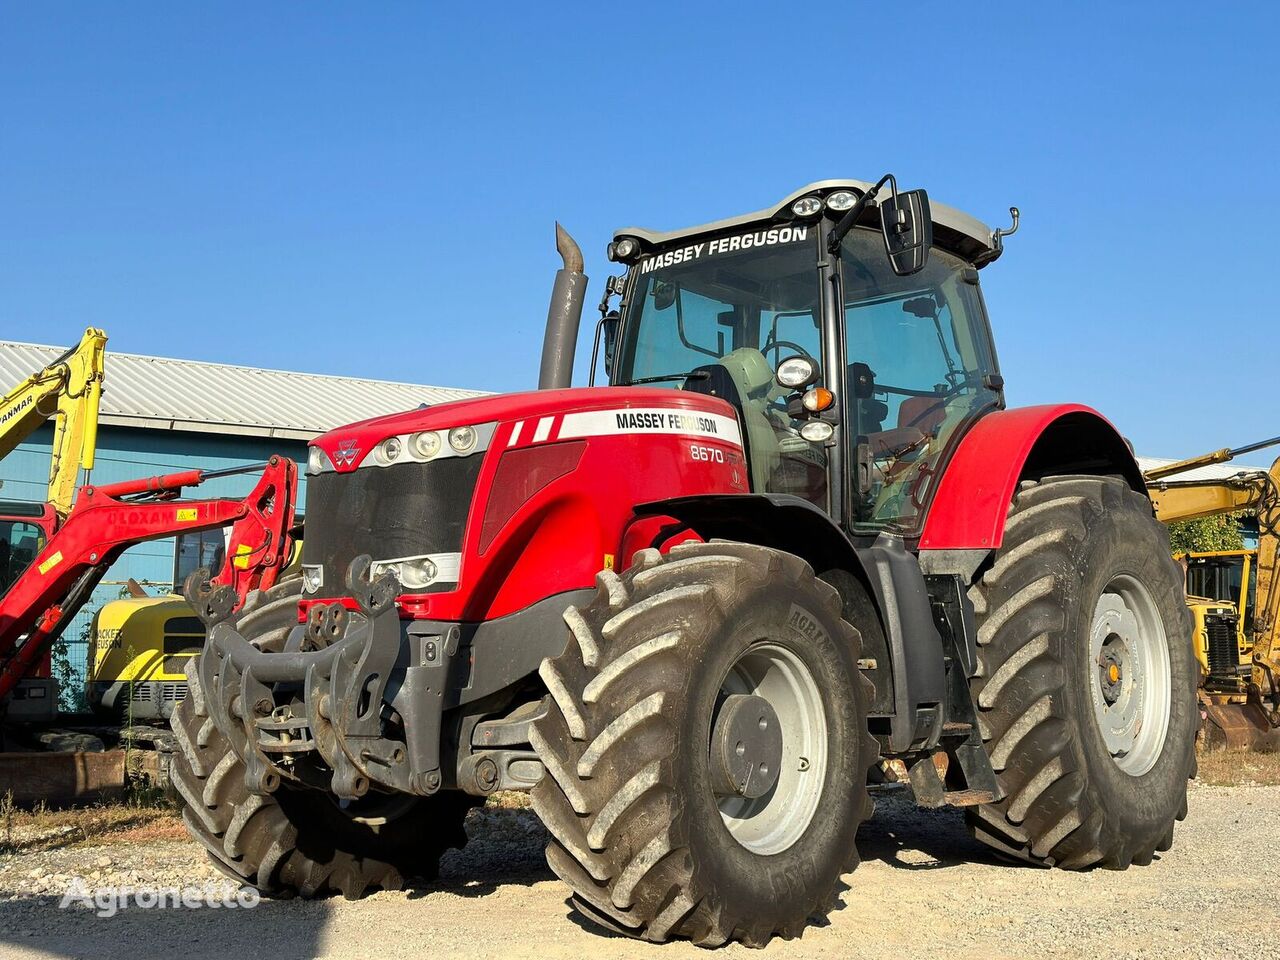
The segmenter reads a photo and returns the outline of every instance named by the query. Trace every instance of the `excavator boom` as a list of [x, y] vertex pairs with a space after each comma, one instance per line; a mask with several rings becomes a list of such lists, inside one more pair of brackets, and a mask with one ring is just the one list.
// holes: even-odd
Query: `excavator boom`
[[79, 472], [93, 467], [107, 336], [101, 329], [88, 328], [77, 345], [19, 384], [0, 400], [0, 459], [6, 456], [51, 417], [55, 419], [47, 498], [59, 516], [65, 516], [71, 508]]
[[83, 486], [69, 514], [18, 578], [0, 598], [0, 701], [36, 665], [121, 552], [135, 544], [181, 533], [231, 526], [233, 548], [213, 583], [232, 587], [240, 605], [251, 590], [271, 587], [290, 556], [297, 478], [296, 464], [288, 458], [273, 455], [254, 490], [244, 499], [177, 500], [184, 488], [196, 486], [210, 478], [260, 469], [262, 464], [219, 471], [191, 471], [97, 487]]

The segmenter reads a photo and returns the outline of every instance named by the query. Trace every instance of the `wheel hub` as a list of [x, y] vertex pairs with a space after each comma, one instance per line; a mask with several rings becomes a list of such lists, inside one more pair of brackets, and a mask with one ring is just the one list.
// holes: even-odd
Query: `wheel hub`
[[823, 699], [814, 676], [797, 653], [783, 644], [764, 639], [745, 650], [721, 681], [717, 705], [707, 731], [710, 788], [726, 828], [736, 841], [751, 852], [766, 856], [781, 853], [801, 837], [817, 813], [827, 772], [828, 736]]
[[1095, 717], [1104, 741], [1117, 766], [1134, 777], [1146, 773], [1158, 761], [1168, 727], [1172, 688], [1169, 653], [1162, 620], [1146, 587], [1136, 578], [1121, 576], [1111, 582], [1098, 600], [1090, 628], [1090, 654], [1094, 679], [1091, 692]]
[[777, 713], [767, 700], [757, 695], [735, 694], [727, 697], [720, 708], [712, 733], [712, 769], [715, 780], [714, 789], [717, 796], [737, 796], [753, 799], [763, 796], [778, 782], [783, 752], [783, 736]]

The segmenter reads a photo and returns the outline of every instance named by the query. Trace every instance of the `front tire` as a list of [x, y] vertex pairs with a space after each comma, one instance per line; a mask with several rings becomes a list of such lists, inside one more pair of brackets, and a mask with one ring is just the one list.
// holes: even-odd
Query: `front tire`
[[[173, 715], [172, 726], [177, 745], [171, 775], [188, 832], [205, 847], [214, 864], [233, 879], [255, 887], [266, 895], [314, 897], [337, 891], [352, 900], [378, 889], [400, 889], [406, 882], [434, 880], [442, 853], [467, 842], [463, 824], [467, 811], [479, 801], [455, 792], [427, 798], [370, 795], [345, 808], [320, 791], [282, 785], [268, 796], [249, 793], [244, 780], [244, 763], [210, 716], [195, 657], [187, 666], [189, 693]], [[301, 591], [301, 577], [290, 577], [251, 598], [232, 622], [244, 636], [265, 649], [277, 649], [296, 622], [297, 601]]]
[[969, 814], [975, 837], [1005, 854], [1039, 864], [1077, 869], [1098, 865], [1120, 869], [1147, 862], [1172, 844], [1174, 821], [1185, 817], [1187, 781], [1194, 773], [1197, 671], [1180, 573], [1169, 552], [1167, 532], [1153, 517], [1149, 500], [1117, 479], [1065, 476], [1022, 485], [1009, 509], [1003, 546], [970, 594], [978, 615], [979, 675], [971, 682], [981, 732], [1005, 796]]
[[607, 570], [598, 577], [599, 595], [586, 608], [565, 613], [572, 638], [562, 656], [545, 661], [540, 673], [551, 694], [549, 714], [535, 725], [532, 740], [548, 772], [533, 792], [533, 806], [553, 836], [546, 853], [551, 868], [572, 888], [574, 905], [591, 919], [618, 932], [659, 942], [682, 936], [709, 947], [735, 940], [761, 947], [775, 935], [799, 936], [810, 917], [823, 917], [834, 905], [839, 877], [857, 866], [856, 831], [871, 810], [865, 777], [878, 752], [866, 729], [870, 685], [858, 672], [859, 633], [842, 619], [839, 594], [792, 554], [744, 544], [718, 542], [678, 546], [666, 555], [644, 550], [621, 577]]

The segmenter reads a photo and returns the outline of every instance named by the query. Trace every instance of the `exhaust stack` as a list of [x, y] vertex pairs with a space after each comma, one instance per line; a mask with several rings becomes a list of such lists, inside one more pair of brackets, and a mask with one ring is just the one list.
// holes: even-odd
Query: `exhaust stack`
[[540, 368], [539, 389], [557, 389], [570, 387], [576, 343], [588, 281], [584, 272], [584, 260], [579, 246], [562, 226], [556, 222], [556, 245], [563, 261], [563, 267], [557, 271], [549, 307]]

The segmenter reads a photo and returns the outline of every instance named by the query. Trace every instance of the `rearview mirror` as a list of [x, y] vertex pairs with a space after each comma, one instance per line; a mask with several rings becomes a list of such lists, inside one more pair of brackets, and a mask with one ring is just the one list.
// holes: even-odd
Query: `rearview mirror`
[[880, 203], [881, 224], [888, 257], [895, 273], [900, 276], [909, 276], [922, 270], [926, 264], [932, 241], [932, 219], [926, 190], [919, 189], [892, 195]]

